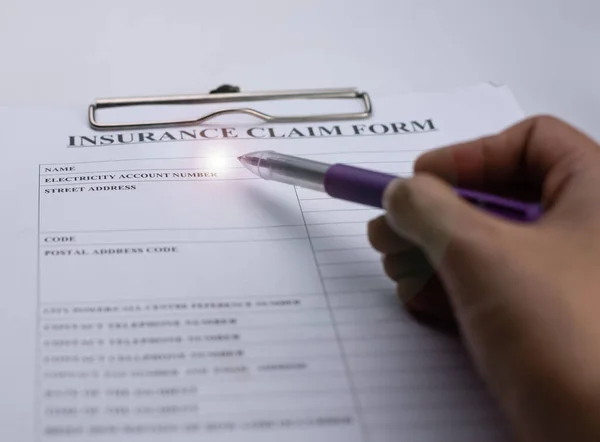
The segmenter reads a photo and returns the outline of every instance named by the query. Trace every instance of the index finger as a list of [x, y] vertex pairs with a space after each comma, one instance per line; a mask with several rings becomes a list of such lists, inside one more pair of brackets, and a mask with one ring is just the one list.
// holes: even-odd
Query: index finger
[[415, 164], [415, 172], [429, 172], [455, 185], [489, 191], [504, 188], [528, 186], [538, 192], [545, 203], [551, 202], [563, 184], [574, 172], [574, 163], [593, 153], [598, 154], [598, 144], [571, 126], [555, 118], [546, 116], [532, 118], [519, 123], [496, 135], [431, 151], [422, 155]]

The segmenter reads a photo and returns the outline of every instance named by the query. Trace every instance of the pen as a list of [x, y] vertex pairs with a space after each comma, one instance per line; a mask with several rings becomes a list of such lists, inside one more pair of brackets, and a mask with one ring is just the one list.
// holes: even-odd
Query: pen
[[[398, 178], [397, 176], [343, 164], [329, 164], [270, 151], [260, 151], [241, 155], [238, 159], [249, 171], [262, 178], [327, 193], [331, 197], [375, 207], [382, 208], [382, 198], [384, 190], [391, 181]], [[455, 188], [456, 192], [467, 201], [497, 216], [514, 221], [527, 222], [536, 221], [542, 214], [541, 204], [523, 202], [477, 191], [459, 188]]]

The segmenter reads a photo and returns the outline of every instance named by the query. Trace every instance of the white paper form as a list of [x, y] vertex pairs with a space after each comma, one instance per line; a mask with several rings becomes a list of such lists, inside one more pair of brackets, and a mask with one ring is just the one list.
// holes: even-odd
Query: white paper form
[[414, 159], [424, 150], [501, 130], [523, 116], [507, 88], [484, 85], [446, 93], [409, 95], [392, 99], [374, 99], [375, 116], [369, 121], [285, 126], [213, 126], [113, 133], [95, 132], [86, 127], [85, 112], [5, 109], [4, 148], [19, 153], [3, 187], [10, 215], [4, 217], [4, 242], [16, 251], [4, 259], [3, 303], [11, 308], [1, 325], [4, 353], [12, 353], [11, 363], [3, 368], [2, 429], [12, 441], [331, 441], [504, 441], [506, 436], [497, 414], [456, 339], [415, 323], [404, 311], [366, 238], [366, 222], [380, 214], [378, 210], [329, 198], [322, 194], [255, 178], [234, 159], [247, 151], [269, 149], [328, 162], [341, 162], [409, 176]]

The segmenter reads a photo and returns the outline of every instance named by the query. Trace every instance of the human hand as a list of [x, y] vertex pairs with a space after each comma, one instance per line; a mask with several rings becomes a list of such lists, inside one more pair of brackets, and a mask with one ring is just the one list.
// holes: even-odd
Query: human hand
[[[455, 321], [478, 370], [499, 402], [520, 439], [530, 441], [600, 441], [600, 244], [600, 146], [573, 128], [554, 118], [538, 117], [523, 122], [498, 135], [426, 153], [417, 160], [413, 179], [392, 181], [383, 196], [387, 215], [368, 224], [371, 244], [382, 253], [385, 272], [397, 282], [398, 293], [411, 311], [423, 317]], [[544, 207], [545, 215], [535, 224], [517, 224], [492, 216], [462, 200], [446, 182], [462, 187], [522, 198], [540, 198]]]

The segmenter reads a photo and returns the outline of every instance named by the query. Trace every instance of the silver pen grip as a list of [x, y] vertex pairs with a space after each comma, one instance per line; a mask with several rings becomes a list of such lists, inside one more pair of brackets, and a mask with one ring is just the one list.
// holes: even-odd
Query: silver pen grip
[[260, 175], [263, 179], [275, 181], [323, 192], [325, 174], [331, 165], [319, 162], [272, 152], [269, 152], [259, 159], [258, 170]]

